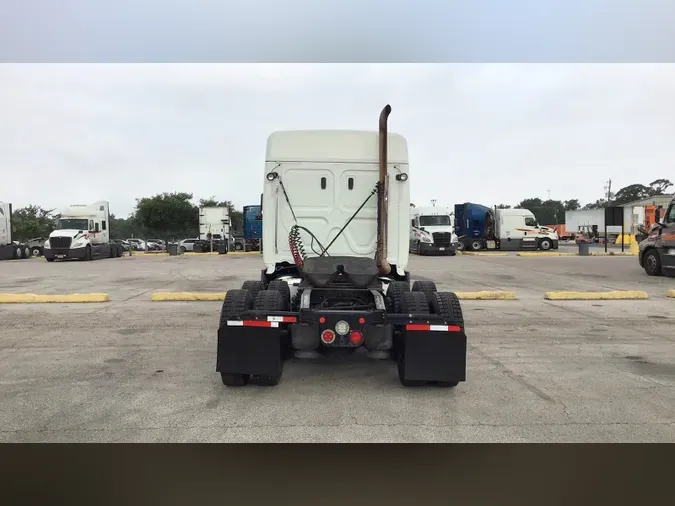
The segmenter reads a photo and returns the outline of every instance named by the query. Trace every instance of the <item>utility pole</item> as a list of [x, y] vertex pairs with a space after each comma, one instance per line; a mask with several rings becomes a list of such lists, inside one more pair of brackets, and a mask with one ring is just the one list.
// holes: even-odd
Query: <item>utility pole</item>
[[437, 200], [438, 199], [431, 199], [432, 206], [435, 207]]
[[551, 190], [549, 190], [551, 189], [547, 190], [548, 195], [548, 199], [550, 202], [551, 197], [550, 192], [551, 194]]
[[611, 179], [608, 179], [603, 188], [606, 190], [606, 199], [607, 203], [610, 203], [611, 201], [612, 196], [611, 189]]

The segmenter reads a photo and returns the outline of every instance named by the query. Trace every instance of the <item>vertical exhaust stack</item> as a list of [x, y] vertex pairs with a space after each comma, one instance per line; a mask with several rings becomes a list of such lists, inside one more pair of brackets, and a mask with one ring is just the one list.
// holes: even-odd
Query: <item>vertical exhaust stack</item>
[[379, 165], [377, 231], [377, 242], [376, 259], [378, 268], [381, 275], [389, 275], [391, 271], [391, 266], [387, 261], [387, 195], [388, 147], [387, 142], [388, 138], [387, 121], [388, 117], [391, 112], [391, 105], [386, 105], [381, 112], [379, 119]]

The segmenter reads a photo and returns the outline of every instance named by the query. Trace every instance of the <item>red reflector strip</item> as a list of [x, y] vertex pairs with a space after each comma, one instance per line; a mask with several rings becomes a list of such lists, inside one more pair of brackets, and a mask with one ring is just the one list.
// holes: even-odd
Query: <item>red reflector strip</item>
[[278, 327], [280, 322], [274, 322], [254, 320], [248, 320], [246, 321], [228, 321], [227, 324], [229, 326], [233, 326], [256, 327], [264, 327], [268, 328], [273, 327]]
[[268, 322], [290, 323], [294, 323], [298, 322], [296, 317], [288, 316], [268, 316], [267, 319]]
[[406, 330], [411, 331], [428, 331], [451, 332], [461, 332], [461, 327], [457, 326], [437, 325], [421, 324], [406, 324]]

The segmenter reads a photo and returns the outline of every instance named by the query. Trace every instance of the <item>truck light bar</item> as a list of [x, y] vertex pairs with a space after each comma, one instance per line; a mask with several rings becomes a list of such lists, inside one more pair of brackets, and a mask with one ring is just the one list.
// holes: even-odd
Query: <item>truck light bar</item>
[[297, 321], [296, 317], [280, 316], [268, 316], [266, 321], [264, 320], [233, 320], [227, 321], [227, 326], [261, 327], [268, 328], [278, 328], [280, 323], [294, 323]]
[[407, 324], [405, 327], [407, 331], [427, 331], [450, 332], [461, 332], [461, 328], [458, 326], [438, 325], [420, 324]]

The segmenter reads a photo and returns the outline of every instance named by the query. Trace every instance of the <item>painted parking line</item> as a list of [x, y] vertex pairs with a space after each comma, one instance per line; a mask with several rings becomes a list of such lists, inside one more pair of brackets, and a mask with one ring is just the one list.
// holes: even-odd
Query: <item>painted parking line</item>
[[647, 292], [641, 291], [611, 291], [609, 292], [547, 292], [544, 298], [548, 300], [641, 300], [648, 299], [648, 296]]
[[151, 300], [155, 302], [180, 301], [220, 301], [224, 300], [226, 292], [214, 293], [184, 292], [159, 292], [152, 294]]
[[11, 304], [48, 303], [98, 303], [109, 302], [110, 299], [107, 293], [90, 293], [88, 294], [65, 294], [59, 295], [37, 294], [0, 294], [0, 303]]
[[456, 292], [457, 297], [461, 300], [516, 300], [516, 295], [514, 292], [502, 291], [481, 291], [477, 292]]

